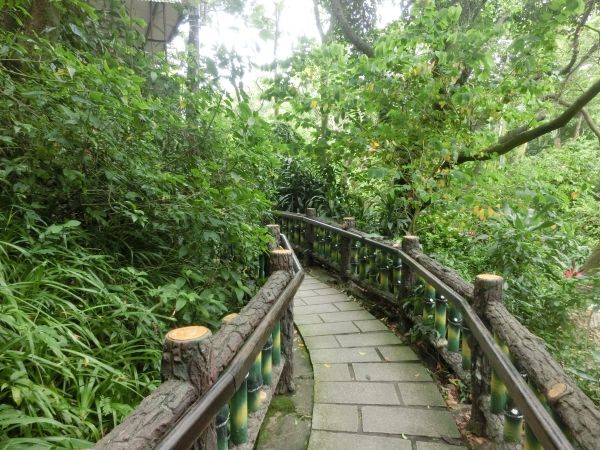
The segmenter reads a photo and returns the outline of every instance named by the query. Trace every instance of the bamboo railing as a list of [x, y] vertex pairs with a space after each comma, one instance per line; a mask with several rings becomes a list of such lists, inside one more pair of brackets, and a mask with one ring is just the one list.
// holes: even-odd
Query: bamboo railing
[[341, 226], [326, 219], [316, 219], [314, 209], [309, 208], [306, 215], [279, 211], [275, 213], [294, 246], [303, 255], [305, 265], [317, 262], [338, 273], [342, 278], [357, 285], [371, 295], [394, 306], [397, 312], [414, 323], [428, 324], [436, 333], [431, 342], [441, 356], [462, 380], [470, 385], [472, 401], [470, 428], [477, 434], [491, 437], [498, 448], [554, 449], [565, 450], [576, 448], [595, 450], [600, 444], [600, 411], [587, 396], [583, 394], [546, 350], [541, 340], [533, 335], [510, 314], [503, 304], [503, 278], [487, 274], [477, 276], [473, 285], [464, 281], [453, 270], [443, 266], [421, 252], [417, 236], [407, 236], [398, 244], [372, 238], [354, 228], [354, 218], [345, 218]]
[[119, 425], [97, 443], [95, 448], [132, 450], [151, 449], [171, 450], [190, 449], [252, 449], [272, 396], [276, 394], [294, 391], [292, 350], [293, 342], [293, 298], [304, 277], [304, 272], [284, 235], [280, 235], [278, 225], [269, 225], [273, 238], [268, 256], [261, 259], [258, 269], [270, 275], [259, 291], [239, 313], [223, 317], [221, 328], [213, 334], [206, 327], [192, 326], [171, 330], [166, 336], [161, 367], [162, 383]]

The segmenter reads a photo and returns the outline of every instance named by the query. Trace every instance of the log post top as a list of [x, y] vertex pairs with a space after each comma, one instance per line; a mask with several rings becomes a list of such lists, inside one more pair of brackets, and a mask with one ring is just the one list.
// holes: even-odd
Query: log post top
[[234, 321], [239, 315], [238, 313], [230, 313], [222, 318], [221, 320], [223, 324], [228, 324]]
[[211, 331], [207, 328], [203, 326], [188, 326], [174, 329], [169, 331], [166, 336], [167, 340], [174, 342], [184, 343], [189, 343], [197, 341], [201, 341], [211, 336], [212, 335]]
[[354, 228], [355, 220], [355, 218], [353, 217], [344, 217], [343, 220], [342, 229], [347, 230], [353, 228]]
[[412, 252], [413, 251], [419, 251], [420, 249], [419, 239], [418, 236], [412, 235], [407, 235], [403, 237], [401, 247], [402, 245], [402, 250], [403, 250], [408, 253]]
[[317, 217], [316, 216], [316, 209], [314, 208], [307, 208], [306, 211], [306, 217], [313, 218]]
[[503, 281], [503, 277], [493, 274], [480, 274], [476, 276], [476, 283], [478, 283], [485, 286], [497, 286], [498, 284], [502, 285]]

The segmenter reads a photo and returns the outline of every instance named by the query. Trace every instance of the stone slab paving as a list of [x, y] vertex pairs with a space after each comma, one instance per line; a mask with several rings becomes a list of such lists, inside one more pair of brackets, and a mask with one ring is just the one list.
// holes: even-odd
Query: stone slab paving
[[390, 449], [399, 450], [461, 450], [465, 448], [449, 444], [445, 441], [461, 437], [452, 416], [447, 410], [437, 386], [415, 353], [357, 302], [336, 289], [309, 275], [305, 279], [296, 296], [294, 303], [295, 322], [309, 352], [314, 372], [314, 401], [311, 433], [308, 450]]

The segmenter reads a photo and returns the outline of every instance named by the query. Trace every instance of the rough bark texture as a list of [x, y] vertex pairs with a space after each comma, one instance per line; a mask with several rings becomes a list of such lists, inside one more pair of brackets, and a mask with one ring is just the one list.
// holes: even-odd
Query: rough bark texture
[[374, 57], [374, 50], [369, 43], [362, 38], [352, 27], [352, 26], [347, 19], [342, 5], [340, 0], [331, 0], [330, 5], [332, 15], [335, 19], [336, 24], [338, 24], [343, 35], [357, 50], [369, 57]]
[[295, 391], [295, 387], [293, 377], [294, 368], [293, 363], [293, 339], [294, 335], [293, 312], [293, 302], [290, 303], [284, 315], [281, 320], [281, 349], [285, 361], [283, 365], [281, 376], [275, 393], [279, 394], [290, 393]]
[[600, 411], [594, 404], [575, 384], [565, 373], [561, 366], [555, 361], [545, 348], [542, 340], [530, 332], [515, 319], [502, 304], [495, 302], [487, 305], [485, 314], [491, 325], [501, 339], [507, 342], [511, 353], [541, 392], [548, 394], [549, 390], [556, 394], [553, 399], [547, 396], [554, 412], [558, 415], [581, 448], [590, 450], [598, 448], [600, 441]]
[[277, 249], [270, 252], [269, 265], [271, 273], [277, 271], [286, 271], [291, 273], [293, 271], [293, 267], [292, 250]]
[[468, 300], [472, 302], [473, 294], [473, 285], [467, 282], [463, 279], [452, 269], [444, 266], [423, 253], [419, 251], [414, 251], [412, 250], [407, 252], [410, 256], [444, 283], [450, 287], [459, 294]]
[[[492, 437], [496, 437], [496, 427], [493, 422], [488, 420], [490, 389], [491, 371], [489, 363], [485, 357], [483, 352], [472, 334], [469, 342], [472, 352], [471, 387], [471, 398], [472, 402], [471, 415], [469, 426], [472, 431], [480, 435], [486, 435]], [[478, 275], [475, 281], [473, 300], [473, 307], [489, 330], [489, 325], [485, 318], [485, 312], [487, 305], [491, 302], [502, 302], [502, 278], [489, 275]]]
[[266, 226], [268, 227], [270, 233], [273, 238], [272, 242], [270, 242], [269, 246], [269, 250], [271, 251], [276, 249], [280, 247], [281, 243], [281, 235], [280, 226], [276, 224], [271, 224]]
[[165, 433], [187, 410], [198, 398], [196, 389], [191, 383], [177, 380], [169, 380], [159, 386], [152, 394], [145, 398], [135, 410], [119, 425], [97, 443], [94, 448], [100, 450], [147, 450], [155, 447]]
[[214, 355], [214, 364], [218, 373], [221, 373], [264, 317], [289, 283], [292, 278], [292, 273], [283, 271], [278, 271], [270, 275], [268, 280], [251, 301], [251, 302], [242, 309], [237, 317], [232, 321], [222, 326], [216, 334], [211, 339]]
[[[401, 270], [401, 277], [400, 300], [401, 301], [412, 295], [416, 282], [416, 274], [408, 264], [403, 264]], [[403, 238], [402, 243], [402, 250], [413, 257], [422, 254], [420, 251], [419, 238], [416, 236], [412, 236], [408, 235]]]
[[[346, 237], [342, 236], [340, 246], [340, 273], [343, 280], [347, 280], [350, 270], [351, 250], [352, 240]], [[354, 217], [345, 217], [342, 226], [343, 229], [348, 230], [354, 228]]]

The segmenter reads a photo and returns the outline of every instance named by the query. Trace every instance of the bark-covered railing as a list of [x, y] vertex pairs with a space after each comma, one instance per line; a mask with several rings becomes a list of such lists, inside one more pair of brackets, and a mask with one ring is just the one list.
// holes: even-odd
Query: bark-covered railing
[[404, 319], [429, 325], [435, 332], [431, 342], [441, 356], [462, 380], [470, 385], [472, 405], [470, 429], [478, 434], [491, 437], [498, 448], [554, 449], [561, 450], [579, 448], [592, 450], [600, 448], [600, 411], [576, 385], [546, 350], [542, 340], [531, 334], [504, 306], [502, 295], [503, 279], [494, 275], [478, 275], [474, 284], [464, 281], [452, 269], [445, 267], [421, 252], [418, 237], [406, 236], [400, 244], [374, 238], [354, 229], [354, 218], [345, 218], [342, 226], [323, 218], [316, 219], [314, 209], [309, 208], [306, 215], [286, 212], [276, 212], [284, 232], [305, 260], [305, 265], [317, 262], [340, 274], [343, 280], [350, 281], [377, 298], [390, 303]]
[[262, 269], [270, 275], [261, 289], [239, 313], [224, 317], [220, 329], [213, 334], [206, 327], [192, 326], [171, 330], [166, 336], [161, 367], [162, 383], [119, 425], [96, 444], [95, 449], [121, 449], [125, 450], [160, 449], [182, 450], [189, 449], [252, 449], [272, 396], [276, 393], [293, 392], [293, 298], [305, 274], [285, 236], [280, 234], [278, 225], [268, 225], [274, 238], [270, 246], [270, 254], [263, 259]]

